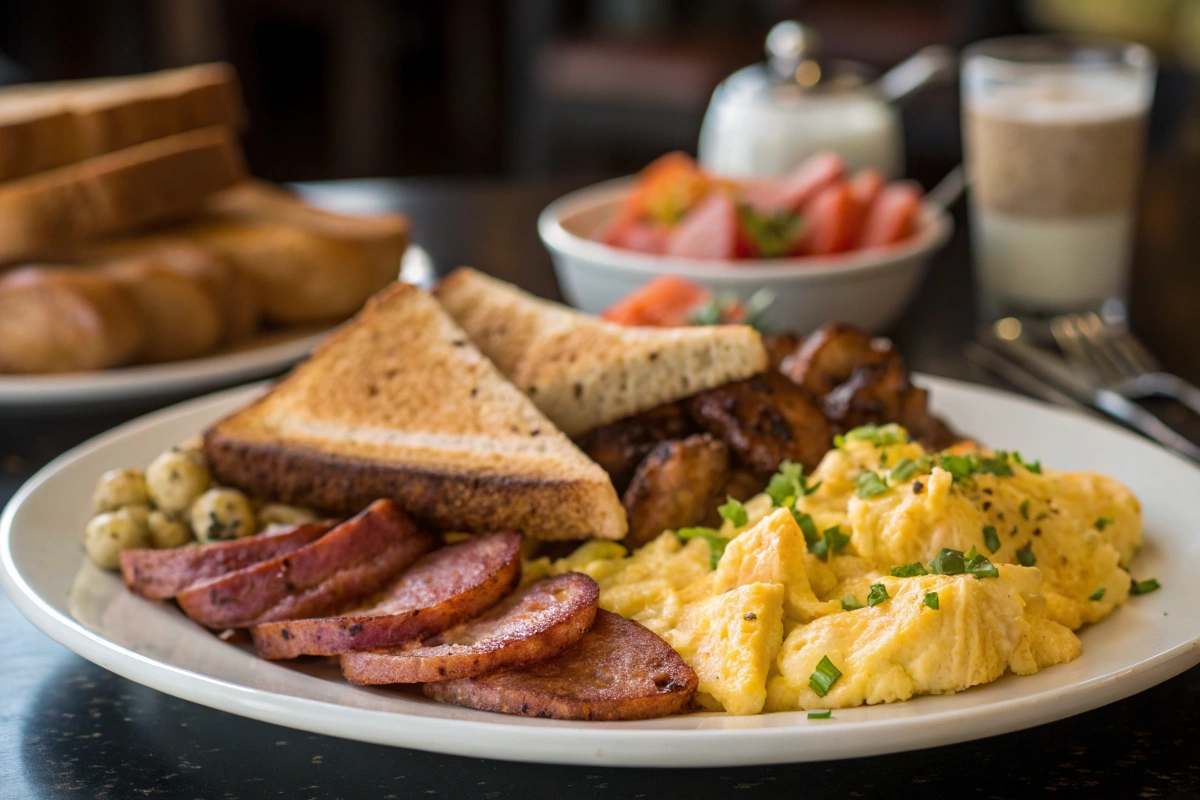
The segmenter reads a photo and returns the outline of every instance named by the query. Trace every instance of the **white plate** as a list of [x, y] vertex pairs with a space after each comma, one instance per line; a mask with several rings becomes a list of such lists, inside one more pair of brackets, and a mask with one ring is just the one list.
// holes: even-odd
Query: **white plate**
[[[103, 371], [49, 375], [0, 375], [0, 410], [41, 412], [160, 397], [183, 396], [281, 373], [307, 355], [331, 328], [290, 329], [262, 334], [231, 350], [200, 358], [157, 364], [118, 368]], [[406, 251], [400, 272], [401, 278], [426, 288], [432, 284], [432, 266], [427, 253], [415, 244]]]
[[947, 744], [1037, 725], [1101, 706], [1166, 680], [1200, 661], [1200, 608], [1192, 593], [1200, 560], [1200, 538], [1194, 534], [1200, 470], [1135, 436], [1075, 414], [995, 391], [937, 379], [927, 379], [937, 406], [956, 426], [986, 442], [1015, 449], [1060, 469], [1097, 469], [1130, 484], [1144, 504], [1147, 545], [1135, 564], [1135, 575], [1160, 578], [1162, 590], [1132, 600], [1105, 623], [1082, 631], [1083, 657], [1027, 677], [1010, 676], [956, 695], [920, 698], [900, 704], [835, 711], [831, 720], [809, 721], [802, 712], [740, 718], [704, 713], [633, 723], [580, 723], [502, 716], [437, 704], [410, 691], [357, 688], [341, 680], [334, 669], [314, 662], [296, 666], [259, 660], [248, 647], [225, 643], [185, 618], [173, 605], [148, 601], [125, 591], [118, 576], [98, 570], [87, 562], [80, 544], [91, 488], [98, 473], [115, 466], [140, 464], [250, 399], [258, 389], [243, 388], [203, 398], [138, 419], [71, 451], [41, 470], [17, 495], [0, 520], [0, 579], [19, 609], [48, 635], [91, 661], [135, 681], [176, 696], [241, 715], [309, 731], [367, 741], [470, 756], [557, 763], [657, 766], [718, 766], [846, 758]]

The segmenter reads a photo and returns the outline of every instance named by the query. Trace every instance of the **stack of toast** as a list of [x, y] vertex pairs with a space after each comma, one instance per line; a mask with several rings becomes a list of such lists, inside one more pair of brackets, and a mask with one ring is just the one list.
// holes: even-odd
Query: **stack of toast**
[[209, 64], [129, 77], [0, 88], [0, 269], [0, 373], [46, 373], [90, 370], [197, 357], [246, 341], [263, 327], [322, 324], [350, 317], [373, 293], [396, 277], [409, 234], [407, 221], [399, 215], [348, 217], [314, 209], [284, 190], [248, 178], [236, 132], [245, 119], [236, 76], [228, 65]]

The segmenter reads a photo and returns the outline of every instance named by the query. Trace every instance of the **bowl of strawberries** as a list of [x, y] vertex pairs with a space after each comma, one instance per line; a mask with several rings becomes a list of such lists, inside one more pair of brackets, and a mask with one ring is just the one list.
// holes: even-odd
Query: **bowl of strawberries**
[[549, 205], [539, 217], [539, 234], [552, 256], [560, 285], [568, 301], [585, 312], [598, 313], [662, 275], [682, 277], [716, 296], [745, 304], [755, 296], [764, 326], [808, 331], [834, 318], [874, 331], [883, 330], [897, 318], [914, 295], [930, 259], [952, 234], [952, 220], [944, 210], [925, 201], [919, 185], [909, 181], [889, 182], [872, 169], [849, 174], [841, 157], [831, 153], [816, 154], [786, 177], [771, 179], [733, 179], [709, 174], [683, 153], [672, 153], [657, 159], [636, 176], [605, 182], [568, 194]]

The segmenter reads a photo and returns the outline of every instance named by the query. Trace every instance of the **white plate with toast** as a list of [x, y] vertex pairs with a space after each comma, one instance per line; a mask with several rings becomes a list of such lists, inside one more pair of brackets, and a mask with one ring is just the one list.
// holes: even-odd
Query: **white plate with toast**
[[847, 758], [942, 745], [1030, 727], [1101, 706], [1153, 686], [1200, 662], [1200, 609], [1190, 596], [1200, 545], [1193, 533], [1199, 469], [1131, 434], [1080, 415], [996, 391], [939, 379], [925, 379], [939, 412], [982, 442], [1003, 443], [1060, 468], [1098, 470], [1125, 482], [1143, 501], [1146, 544], [1138, 560], [1139, 577], [1157, 577], [1163, 589], [1132, 600], [1102, 626], [1082, 630], [1083, 656], [1019, 680], [1011, 676], [955, 695], [923, 697], [905, 703], [835, 711], [831, 720], [810, 720], [801, 712], [744, 717], [699, 713], [628, 723], [566, 722], [498, 715], [438, 704], [411, 690], [357, 688], [341, 679], [336, 667], [317, 660], [290, 665], [258, 659], [249, 645], [222, 641], [186, 618], [173, 604], [149, 601], [126, 590], [119, 576], [93, 567], [80, 545], [95, 475], [117, 464], [139, 464], [245, 404], [260, 388], [242, 388], [202, 398], [136, 420], [66, 453], [38, 473], [16, 496], [0, 521], [0, 579], [17, 606], [46, 634], [89, 660], [154, 689], [233, 713], [299, 729], [358, 740], [470, 756], [540, 762], [643, 766], [721, 766]]

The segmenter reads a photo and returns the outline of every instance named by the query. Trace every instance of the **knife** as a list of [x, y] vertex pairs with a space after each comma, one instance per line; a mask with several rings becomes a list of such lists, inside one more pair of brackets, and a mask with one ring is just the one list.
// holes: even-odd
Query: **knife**
[[1200, 461], [1200, 447], [1168, 426], [1143, 407], [1112, 390], [1094, 386], [1080, 378], [1064, 360], [1032, 344], [1020, 335], [1012, 338], [1000, 336], [991, 328], [980, 331], [979, 340], [984, 346], [1012, 360], [1040, 379], [1076, 401], [1094, 407], [1152, 439], [1165, 447], [1194, 461]]

